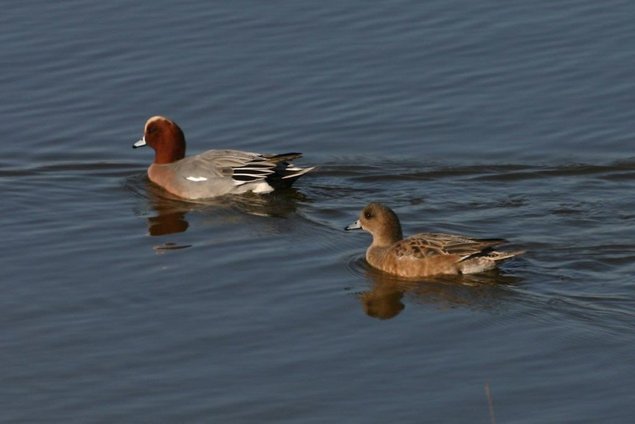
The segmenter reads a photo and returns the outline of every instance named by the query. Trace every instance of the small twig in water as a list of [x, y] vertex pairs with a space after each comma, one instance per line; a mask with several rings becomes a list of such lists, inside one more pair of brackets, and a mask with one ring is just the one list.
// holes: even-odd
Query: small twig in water
[[492, 397], [490, 388], [489, 383], [485, 383], [484, 387], [488, 402], [489, 412], [492, 424], [496, 424], [496, 420], [494, 410], [493, 401], [493, 397]]

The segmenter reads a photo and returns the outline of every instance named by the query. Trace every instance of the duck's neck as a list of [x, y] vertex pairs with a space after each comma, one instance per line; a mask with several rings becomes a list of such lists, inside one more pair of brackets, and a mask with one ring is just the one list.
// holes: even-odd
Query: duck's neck
[[163, 141], [167, 139], [161, 139], [158, 146], [153, 146], [155, 149], [155, 155], [154, 164], [168, 164], [182, 159], [185, 157], [186, 145], [185, 138], [182, 131], [177, 127], [175, 126], [169, 138], [169, 142]]
[[373, 234], [373, 240], [372, 245], [376, 247], [387, 247], [403, 239], [402, 231], [401, 227], [399, 223], [398, 223], [390, 228], [387, 228], [383, 231], [381, 233]]

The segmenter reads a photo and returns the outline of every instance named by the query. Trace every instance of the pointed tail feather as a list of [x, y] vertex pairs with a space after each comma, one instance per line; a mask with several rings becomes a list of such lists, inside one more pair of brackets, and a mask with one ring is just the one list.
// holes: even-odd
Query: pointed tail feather
[[[313, 166], [314, 167], [301, 168], [293, 166], [294, 167], [290, 167], [286, 168], [284, 177], [283, 175], [281, 179], [296, 179], [305, 174], [315, 169], [317, 167]], [[290, 172], [287, 175], [286, 172]]]
[[267, 182], [275, 188], [287, 188], [291, 187], [294, 182], [299, 178], [305, 174], [315, 169], [315, 167], [301, 168], [292, 166], [289, 168], [284, 168], [273, 174], [267, 177]]
[[485, 257], [496, 262], [501, 261], [512, 258], [513, 257], [521, 255], [525, 253], [525, 251], [521, 250], [517, 250], [519, 251], [495, 251], [487, 252], [489, 253], [483, 257]]
[[288, 188], [299, 178], [305, 174], [315, 169], [315, 167], [302, 168], [295, 165], [290, 161], [301, 157], [302, 153], [293, 152], [280, 154], [263, 156], [269, 161], [275, 164], [274, 173], [266, 177], [266, 181], [275, 188]]

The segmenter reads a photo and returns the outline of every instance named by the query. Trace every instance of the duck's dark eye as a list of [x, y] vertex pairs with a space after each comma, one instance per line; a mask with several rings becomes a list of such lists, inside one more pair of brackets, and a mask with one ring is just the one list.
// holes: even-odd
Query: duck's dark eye
[[365, 219], [371, 219], [373, 216], [372, 212], [370, 211], [365, 211], [364, 214]]
[[150, 134], [155, 133], [157, 131], [157, 127], [154, 125], [150, 125], [146, 130], [147, 133]]

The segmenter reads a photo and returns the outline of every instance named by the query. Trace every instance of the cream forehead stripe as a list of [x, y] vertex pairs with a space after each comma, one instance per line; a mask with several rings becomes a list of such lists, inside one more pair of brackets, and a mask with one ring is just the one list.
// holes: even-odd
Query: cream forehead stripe
[[147, 127], [152, 123], [156, 121], [163, 120], [167, 119], [161, 116], [153, 116], [147, 120], [144, 129], [144, 134], [147, 130]]

